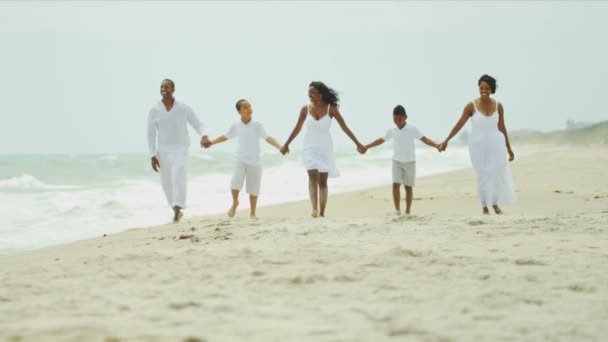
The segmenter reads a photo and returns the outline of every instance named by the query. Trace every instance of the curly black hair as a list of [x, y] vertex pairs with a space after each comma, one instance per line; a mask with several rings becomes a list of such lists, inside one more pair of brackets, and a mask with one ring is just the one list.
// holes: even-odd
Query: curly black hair
[[485, 74], [483, 75], [482, 75], [478, 81], [478, 87], [481, 83], [482, 82], [486, 82], [490, 87], [492, 91], [492, 94], [496, 93], [497, 85], [496, 79], [491, 76]]

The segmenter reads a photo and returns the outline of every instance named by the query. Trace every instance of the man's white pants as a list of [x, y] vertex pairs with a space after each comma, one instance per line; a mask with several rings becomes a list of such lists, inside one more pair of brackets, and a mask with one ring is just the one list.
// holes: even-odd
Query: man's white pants
[[167, 199], [168, 203], [172, 208], [178, 206], [181, 208], [185, 208], [187, 189], [186, 169], [187, 153], [185, 152], [158, 152], [158, 158], [160, 165], [160, 174], [162, 187]]

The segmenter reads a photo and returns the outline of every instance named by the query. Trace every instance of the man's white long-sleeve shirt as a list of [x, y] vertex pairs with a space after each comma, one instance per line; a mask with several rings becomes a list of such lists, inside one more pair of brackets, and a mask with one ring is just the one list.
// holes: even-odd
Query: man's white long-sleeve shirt
[[167, 111], [165, 106], [161, 100], [153, 107], [149, 111], [147, 128], [149, 152], [152, 157], [157, 156], [157, 152], [187, 152], [190, 144], [190, 140], [187, 128], [187, 123], [191, 125], [196, 132], [201, 136], [205, 135], [204, 126], [200, 121], [190, 106], [176, 100], [170, 111]]

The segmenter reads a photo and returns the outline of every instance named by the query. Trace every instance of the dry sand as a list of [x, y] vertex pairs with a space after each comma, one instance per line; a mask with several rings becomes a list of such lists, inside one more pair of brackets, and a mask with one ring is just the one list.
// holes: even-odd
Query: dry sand
[[[389, 187], [330, 196], [327, 219], [311, 219], [308, 202], [297, 202], [259, 208], [259, 221], [249, 221], [246, 211], [239, 211], [236, 220], [217, 216], [185, 219], [181, 224], [129, 230], [123, 233], [49, 248], [0, 256], [0, 340], [17, 341], [379, 341], [399, 340], [416, 341], [539, 341], [602, 341], [608, 332], [608, 148], [558, 148], [511, 163], [519, 198], [517, 204], [503, 208], [506, 215], [483, 216], [476, 197], [473, 171], [464, 170], [417, 180], [412, 217], [394, 217]], [[179, 240], [180, 234], [193, 236]]]

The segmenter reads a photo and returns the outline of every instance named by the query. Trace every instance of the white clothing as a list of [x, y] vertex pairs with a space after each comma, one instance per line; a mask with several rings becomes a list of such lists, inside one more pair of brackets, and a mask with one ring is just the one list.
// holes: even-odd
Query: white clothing
[[237, 160], [239, 162], [248, 165], [260, 165], [260, 145], [259, 138], [267, 139], [269, 136], [261, 123], [255, 121], [251, 121], [247, 124], [246, 124], [240, 120], [231, 126], [228, 132], [224, 136], [229, 139], [238, 137]]
[[187, 154], [186, 152], [169, 152], [161, 151], [157, 153], [160, 166], [160, 174], [162, 187], [170, 207], [178, 206], [181, 208], [185, 208], [187, 192], [186, 184], [187, 180], [186, 168]]
[[383, 139], [387, 142], [394, 137], [394, 151], [392, 159], [401, 163], [413, 162], [416, 160], [414, 139], [420, 139], [424, 136], [419, 129], [412, 125], [406, 123], [404, 127], [400, 129], [398, 127], [394, 127], [388, 130]]
[[147, 130], [149, 151], [151, 156], [157, 156], [157, 152], [187, 152], [190, 142], [187, 127], [188, 122], [200, 136], [204, 136], [204, 126], [199, 120], [191, 107], [179, 101], [175, 100], [174, 104], [170, 111], [167, 111], [165, 106], [161, 100], [153, 107], [149, 110]]
[[200, 136], [204, 135], [204, 126], [199, 120], [192, 109], [188, 105], [176, 100], [173, 106], [169, 112], [161, 100], [149, 110], [147, 129], [149, 152], [152, 157], [157, 156], [160, 166], [160, 174], [162, 187], [170, 207], [178, 206], [185, 209], [187, 192], [186, 163], [188, 150], [190, 143], [187, 127], [188, 122]]
[[306, 132], [304, 136], [302, 151], [303, 162], [307, 170], [317, 170], [322, 173], [328, 173], [328, 177], [339, 177], [339, 172], [335, 165], [335, 158], [332, 138], [330, 130], [332, 121], [328, 111], [330, 107], [328, 104], [327, 114], [318, 120], [313, 117], [310, 113], [310, 105], [308, 108], [305, 122]]
[[489, 116], [479, 112], [473, 100], [475, 111], [470, 119], [472, 126], [472, 132], [470, 137], [469, 148], [470, 156], [476, 175], [478, 194], [483, 207], [495, 205], [514, 203], [516, 199], [515, 188], [508, 163], [508, 156], [503, 133], [498, 130], [498, 122], [499, 118], [498, 109], [498, 102], [496, 102], [496, 110]]
[[236, 190], [241, 190], [246, 177], [246, 189], [247, 193], [254, 196], [258, 196], [260, 191], [261, 184], [262, 168], [260, 165], [249, 165], [241, 162], [237, 162], [231, 182], [231, 189]]
[[413, 187], [415, 185], [416, 169], [416, 164], [414, 161], [410, 162], [401, 162], [394, 160], [392, 162], [392, 173], [393, 183], [401, 184], [407, 186]]

